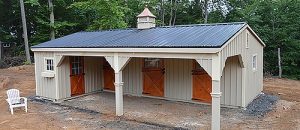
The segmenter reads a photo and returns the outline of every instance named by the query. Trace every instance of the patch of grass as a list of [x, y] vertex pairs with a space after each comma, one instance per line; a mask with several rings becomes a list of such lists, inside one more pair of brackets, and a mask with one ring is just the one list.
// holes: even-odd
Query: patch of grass
[[33, 63], [28, 62], [30, 61], [26, 61], [22, 63], [25, 65], [31, 65]]

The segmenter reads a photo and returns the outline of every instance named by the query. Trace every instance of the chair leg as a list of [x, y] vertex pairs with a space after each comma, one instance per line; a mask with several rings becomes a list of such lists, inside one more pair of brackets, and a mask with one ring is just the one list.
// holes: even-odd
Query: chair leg
[[13, 115], [13, 109], [14, 108], [10, 107], [11, 114]]
[[26, 114], [27, 112], [27, 106], [26, 104], [25, 108]]

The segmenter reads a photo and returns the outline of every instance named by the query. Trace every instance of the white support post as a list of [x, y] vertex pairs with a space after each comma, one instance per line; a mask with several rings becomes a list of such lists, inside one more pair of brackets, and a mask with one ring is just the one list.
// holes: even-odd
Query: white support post
[[116, 107], [116, 115], [118, 116], [122, 116], [123, 114], [123, 88], [122, 75], [122, 71], [118, 71], [120, 72], [115, 72], [115, 91]]
[[114, 82], [115, 88], [115, 94], [116, 110], [116, 115], [118, 116], [122, 116], [123, 114], [123, 93], [122, 88], [123, 84], [122, 79], [122, 71], [120, 71], [119, 60], [120, 62], [119, 58], [118, 53], [114, 53], [113, 61], [113, 65], [112, 65], [114, 69], [115, 73], [115, 84]]
[[221, 69], [221, 67], [220, 56], [218, 55], [214, 56], [213, 55], [212, 62], [212, 90], [211, 94], [212, 100], [212, 112], [211, 129], [214, 130], [220, 130], [220, 123], [221, 125], [220, 118], [220, 100], [221, 94], [220, 87]]
[[110, 64], [114, 70], [115, 72], [115, 84], [114, 82], [115, 88], [115, 92], [116, 110], [116, 115], [118, 116], [122, 116], [123, 114], [123, 89], [122, 72], [123, 68], [126, 66], [130, 59], [130, 57], [120, 57], [118, 53], [114, 53], [114, 56], [107, 56], [105, 57], [106, 59]]
[[220, 130], [220, 102], [221, 93], [220, 90], [220, 81], [218, 80], [214, 80], [213, 79], [212, 84], [213, 89], [211, 94], [212, 98], [212, 123], [211, 121], [212, 125], [211, 126], [212, 130]]

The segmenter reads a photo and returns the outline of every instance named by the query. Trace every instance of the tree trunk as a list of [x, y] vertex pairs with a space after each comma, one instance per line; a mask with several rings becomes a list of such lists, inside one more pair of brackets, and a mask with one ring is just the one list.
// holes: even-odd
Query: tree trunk
[[25, 15], [24, 2], [23, 0], [20, 0], [21, 13], [22, 21], [23, 31], [23, 35], [25, 46], [25, 50], [27, 62], [31, 64], [31, 62], [29, 50], [28, 39], [27, 32], [26, 19]]
[[279, 78], [282, 78], [282, 73], [281, 60], [281, 53], [280, 55], [281, 52], [279, 47], [278, 50], [278, 62], [279, 74]]
[[204, 23], [207, 23], [208, 17], [208, 0], [204, 0], [204, 12], [205, 10], [204, 19]]
[[177, 9], [177, 0], [173, 1], [175, 2], [174, 5], [175, 7], [174, 12], [174, 16], [172, 25], [175, 26], [175, 25], [177, 14], [176, 15]]
[[162, 26], [166, 25], [165, 24], [164, 21], [165, 23], [164, 18], [164, 0], [161, 0], [161, 18]]
[[55, 39], [55, 35], [54, 24], [54, 12], [52, 0], [48, 0], [50, 15], [50, 27], [51, 31], [50, 34], [50, 38], [51, 40]]
[[173, 14], [173, 0], [169, 1], [171, 2], [170, 5], [170, 13], [169, 26], [172, 26]]

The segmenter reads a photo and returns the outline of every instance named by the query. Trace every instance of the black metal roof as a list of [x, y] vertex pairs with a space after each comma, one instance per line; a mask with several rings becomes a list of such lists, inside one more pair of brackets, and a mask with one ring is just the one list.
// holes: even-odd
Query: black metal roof
[[137, 29], [131, 29], [109, 30], [104, 31], [84, 32], [79, 32], [72, 34], [53, 40], [42, 43], [38, 45], [32, 46], [32, 48], [219, 48], [224, 44], [232, 37], [241, 29], [247, 24], [243, 22], [237, 23], [228, 23], [208, 24], [188, 25], [184, 25], [163, 27], [159, 27], [148, 29], [141, 30]]

